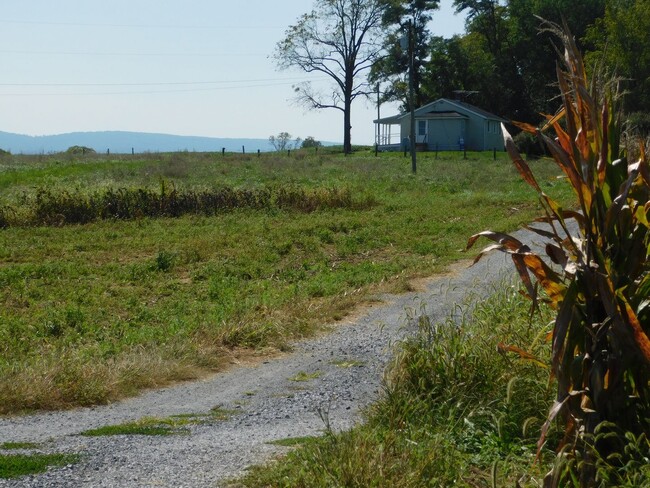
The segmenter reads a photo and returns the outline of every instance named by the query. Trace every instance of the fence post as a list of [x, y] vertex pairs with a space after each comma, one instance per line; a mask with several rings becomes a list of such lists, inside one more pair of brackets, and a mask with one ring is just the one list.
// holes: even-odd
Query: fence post
[[289, 148], [287, 151], [287, 155], [289, 158], [291, 154], [291, 150]]
[[134, 155], [134, 149], [132, 146], [132, 155]]
[[260, 153], [261, 153], [260, 149], [258, 149], [257, 152], [258, 157], [260, 157]]
[[496, 160], [496, 148], [493, 148], [493, 160]]
[[242, 154], [245, 154], [245, 147], [246, 146], [242, 145]]
[[225, 156], [225, 147], [222, 147], [222, 156]]

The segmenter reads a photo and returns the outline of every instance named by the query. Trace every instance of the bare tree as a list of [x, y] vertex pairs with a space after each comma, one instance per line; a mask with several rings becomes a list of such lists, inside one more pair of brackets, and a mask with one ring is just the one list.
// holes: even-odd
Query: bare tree
[[297, 138], [292, 142], [292, 136], [287, 132], [280, 132], [277, 136], [271, 135], [269, 138], [269, 143], [273, 146], [276, 151], [283, 151], [289, 149], [298, 148], [302, 142], [301, 138]]
[[381, 52], [381, 30], [382, 8], [379, 0], [319, 0], [311, 13], [302, 15], [295, 24], [289, 27], [285, 34], [285, 38], [277, 44], [274, 56], [281, 69], [297, 68], [309, 73], [323, 74], [331, 78], [333, 85], [331, 93], [325, 94], [319, 92], [308, 82], [295, 87], [297, 100], [312, 109], [334, 108], [343, 112], [344, 122], [344, 150], [346, 154], [351, 152], [351, 105], [354, 100], [370, 91], [362, 73], [370, 68]]

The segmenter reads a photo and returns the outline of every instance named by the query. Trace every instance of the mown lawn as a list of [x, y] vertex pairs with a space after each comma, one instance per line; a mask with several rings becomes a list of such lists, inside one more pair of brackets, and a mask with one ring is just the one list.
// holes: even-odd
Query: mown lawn
[[[222, 366], [227, 358], [242, 348], [265, 352], [289, 347], [290, 342], [344, 317], [352, 308], [380, 291], [400, 292], [409, 289], [409, 280], [438, 272], [453, 261], [468, 257], [461, 252], [470, 234], [482, 229], [510, 230], [532, 219], [539, 212], [536, 200], [502, 153], [494, 162], [491, 154], [468, 154], [468, 160], [451, 153], [420, 155], [417, 176], [410, 173], [410, 160], [394, 154], [376, 158], [367, 150], [348, 157], [324, 153], [248, 156], [185, 153], [113, 158], [99, 156], [78, 160], [67, 156], [5, 157], [0, 162], [0, 206], [13, 223], [0, 231], [0, 413], [102, 403], [172, 381], [193, 378]], [[355, 199], [374, 202], [363, 208], [322, 209], [308, 212], [275, 208], [237, 209], [210, 216], [192, 215], [175, 218], [95, 221], [87, 225], [20, 226], [20, 217], [28, 214], [38, 191], [80, 193], [120, 188], [159, 188], [162, 180], [176, 188], [192, 190], [228, 185], [234, 188], [259, 188], [291, 185], [310, 190], [335, 189], [349, 191]], [[570, 203], [569, 189], [555, 176], [560, 173], [549, 161], [539, 161], [537, 171], [546, 190]]]

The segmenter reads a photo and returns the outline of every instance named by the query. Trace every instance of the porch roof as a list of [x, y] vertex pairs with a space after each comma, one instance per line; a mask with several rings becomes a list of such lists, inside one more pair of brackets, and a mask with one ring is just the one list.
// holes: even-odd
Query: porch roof
[[[469, 117], [454, 111], [434, 111], [415, 115], [415, 120], [424, 120], [443, 119], [447, 120], [454, 119], [468, 119]], [[391, 125], [396, 124], [400, 124], [403, 119], [410, 116], [410, 112], [393, 116], [373, 120], [374, 124], [386, 124]]]

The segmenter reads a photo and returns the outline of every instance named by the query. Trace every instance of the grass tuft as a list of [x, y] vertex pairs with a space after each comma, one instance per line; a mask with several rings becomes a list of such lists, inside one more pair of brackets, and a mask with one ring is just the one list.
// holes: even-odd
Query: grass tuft
[[16, 454], [6, 455], [0, 454], [0, 479], [10, 479], [32, 474], [37, 474], [45, 472], [50, 467], [57, 466], [63, 466], [77, 462], [79, 459], [79, 455], [61, 454]]
[[5, 442], [0, 444], [0, 449], [9, 450], [34, 449], [40, 447], [39, 444], [30, 442]]
[[318, 371], [310, 373], [305, 372], [300, 370], [297, 374], [290, 378], [289, 379], [290, 381], [297, 382], [307, 382], [317, 378], [321, 376], [323, 374], [322, 373]]

